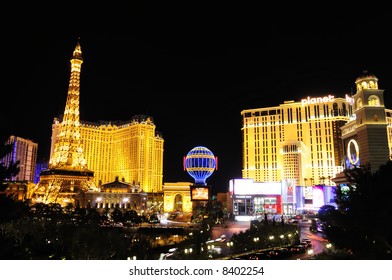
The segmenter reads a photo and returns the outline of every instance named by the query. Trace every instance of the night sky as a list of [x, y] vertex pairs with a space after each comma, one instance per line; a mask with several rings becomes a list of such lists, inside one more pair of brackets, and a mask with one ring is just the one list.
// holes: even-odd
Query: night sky
[[[182, 13], [175, 21], [171, 15], [157, 17], [158, 7], [153, 14], [132, 12], [121, 12], [118, 18], [123, 19], [115, 28], [108, 24], [86, 26], [86, 18], [82, 23], [72, 21], [76, 15], [70, 15], [67, 28], [54, 28], [50, 21], [31, 26], [28, 21], [19, 29], [11, 27], [5, 31], [3, 46], [3, 67], [7, 65], [3, 80], [1, 119], [2, 131], [35, 141], [39, 146], [39, 158], [49, 157], [51, 126], [54, 117], [59, 117], [64, 111], [70, 75], [70, 59], [79, 36], [83, 55], [80, 95], [80, 118], [84, 121], [129, 121], [134, 115], [143, 114], [153, 116], [157, 129], [164, 137], [164, 182], [194, 181], [182, 166], [183, 158], [193, 147], [201, 145], [210, 149], [218, 159], [218, 168], [207, 181], [213, 188], [213, 192], [227, 191], [229, 179], [241, 178], [242, 157], [240, 110], [276, 106], [287, 100], [298, 100], [308, 96], [324, 96], [330, 94], [341, 97], [355, 91], [355, 80], [365, 69], [379, 78], [379, 88], [385, 89], [385, 107], [392, 110], [392, 66], [389, 21], [385, 8], [375, 11], [376, 15], [366, 15], [353, 12], [288, 14], [263, 12], [257, 17], [244, 14], [240, 18], [231, 13], [216, 14], [217, 8], [205, 17]], [[92, 14], [94, 20], [100, 17], [96, 14]], [[265, 16], [274, 16], [272, 21]]]

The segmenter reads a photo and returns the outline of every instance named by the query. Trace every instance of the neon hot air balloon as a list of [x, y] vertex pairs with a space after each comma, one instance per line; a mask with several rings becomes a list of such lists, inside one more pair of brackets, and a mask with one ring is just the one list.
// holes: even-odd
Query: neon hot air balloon
[[187, 156], [184, 157], [184, 168], [188, 173], [189, 175], [193, 177], [195, 181], [195, 185], [206, 185], [206, 179], [212, 175], [217, 168], [217, 159], [211, 151], [207, 148], [203, 146], [197, 146], [188, 152]]

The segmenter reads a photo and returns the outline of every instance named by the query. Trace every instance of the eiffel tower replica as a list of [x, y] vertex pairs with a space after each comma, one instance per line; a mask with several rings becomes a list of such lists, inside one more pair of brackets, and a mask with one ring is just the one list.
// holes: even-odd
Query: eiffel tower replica
[[35, 203], [41, 202], [46, 204], [53, 203], [58, 203], [64, 206], [71, 204], [75, 207], [86, 207], [86, 202], [84, 199], [86, 191], [98, 191], [93, 181], [94, 177], [94, 172], [88, 169], [86, 161], [84, 157], [80, 133], [79, 110], [80, 76], [83, 61], [81, 47], [78, 40], [71, 59], [71, 73], [65, 109], [59, 132], [56, 139], [53, 152], [50, 158], [48, 169], [40, 171], [40, 179], [35, 188], [32, 197], [32, 202]]

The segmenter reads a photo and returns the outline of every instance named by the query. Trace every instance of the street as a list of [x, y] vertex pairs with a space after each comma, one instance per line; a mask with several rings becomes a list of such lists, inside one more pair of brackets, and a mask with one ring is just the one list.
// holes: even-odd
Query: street
[[[223, 255], [226, 255], [230, 253], [230, 250], [227, 245], [227, 241], [229, 241], [234, 233], [244, 232], [250, 228], [250, 221], [230, 221], [223, 225], [216, 225], [211, 228], [211, 240], [210, 245], [214, 245], [214, 248], [218, 251]], [[298, 223], [298, 227], [300, 234], [300, 241], [304, 238], [310, 239], [312, 244], [311, 253], [307, 252], [302, 254], [295, 255], [289, 259], [309, 259], [315, 255], [323, 252], [323, 250], [326, 250], [326, 246], [329, 242], [319, 233], [314, 233], [310, 231], [310, 221], [302, 221]], [[222, 235], [226, 236], [225, 241], [212, 241], [221, 237]]]
[[225, 224], [213, 226], [211, 229], [211, 239], [215, 240], [216, 239], [223, 235], [225, 235], [227, 239], [230, 239], [233, 234], [235, 233], [244, 232], [248, 229], [250, 228], [250, 222], [248, 221], [226, 221]]
[[300, 233], [300, 240], [304, 239], [302, 238], [307, 238], [311, 240], [312, 244], [311, 253], [306, 253], [294, 256], [292, 259], [309, 259], [313, 256], [323, 252], [325, 249], [326, 251], [326, 245], [328, 244], [328, 240], [325, 239], [321, 234], [322, 233], [314, 233], [310, 231], [310, 221], [301, 221], [298, 225]]

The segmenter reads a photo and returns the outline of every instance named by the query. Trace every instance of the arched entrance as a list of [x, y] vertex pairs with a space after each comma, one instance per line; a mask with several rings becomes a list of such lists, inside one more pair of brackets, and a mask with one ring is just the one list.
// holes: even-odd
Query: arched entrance
[[174, 200], [174, 205], [173, 209], [176, 211], [182, 212], [183, 210], [183, 198], [181, 194], [176, 194]]

